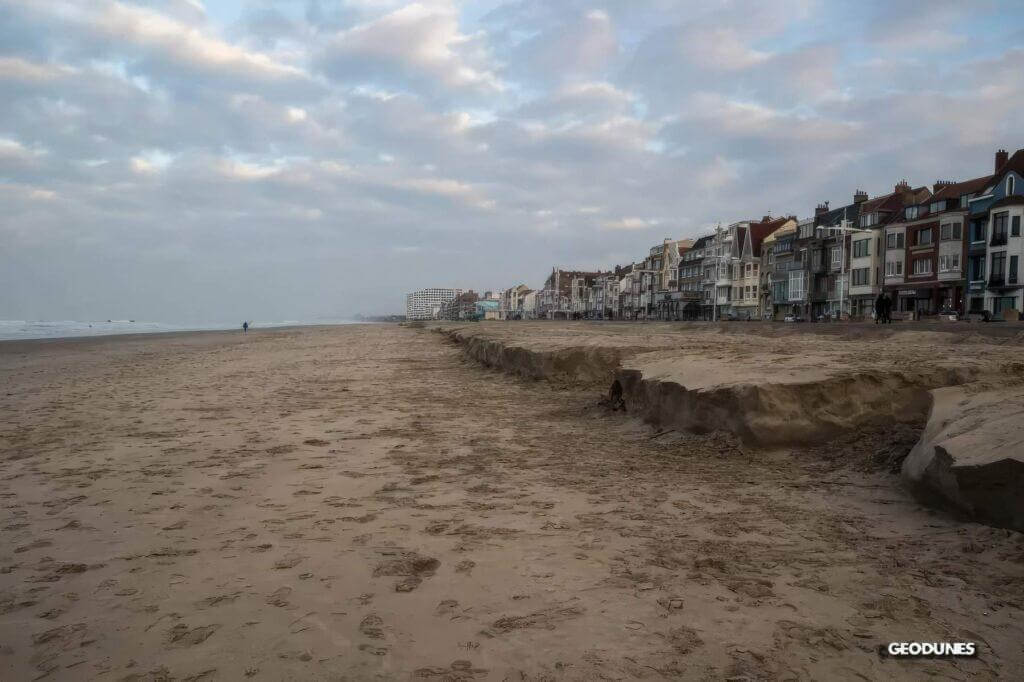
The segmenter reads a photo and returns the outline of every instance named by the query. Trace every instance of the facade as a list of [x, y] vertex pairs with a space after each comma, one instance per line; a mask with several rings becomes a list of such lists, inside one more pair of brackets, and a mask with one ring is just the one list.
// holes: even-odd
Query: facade
[[1024, 260], [1024, 242], [1021, 225], [1024, 220], [1024, 149], [1019, 149], [1009, 158], [1004, 150], [997, 151], [994, 174], [976, 196], [967, 198], [971, 225], [985, 228], [972, 235], [970, 255], [977, 257], [976, 238], [980, 236], [984, 243], [985, 253], [981, 264], [983, 268], [984, 294], [978, 297], [974, 279], [980, 273], [972, 272], [970, 285], [971, 309], [977, 309], [976, 299], [981, 298], [982, 309], [995, 316], [1016, 319], [1024, 309], [1020, 269]]
[[525, 295], [531, 291], [525, 284], [521, 284], [502, 291], [500, 310], [499, 308], [499, 319], [522, 319], [523, 303]]
[[782, 319], [793, 311], [789, 298], [789, 282], [790, 272], [793, 268], [793, 248], [796, 238], [799, 223], [795, 218], [791, 218], [783, 226], [773, 232], [765, 238], [761, 248], [761, 319]]
[[537, 317], [544, 319], [569, 319], [574, 313], [583, 310], [585, 296], [582, 289], [589, 286], [588, 282], [599, 276], [601, 272], [593, 272], [562, 270], [558, 268], [553, 268], [537, 298]]
[[[894, 186], [894, 192], [882, 196], [862, 200], [856, 231], [850, 234], [850, 250], [849, 311], [852, 316], [864, 319], [871, 317], [877, 297], [884, 290], [886, 273], [886, 227], [904, 218], [906, 207], [923, 201], [930, 193], [926, 188], [909, 189], [905, 182]], [[857, 196], [866, 196], [858, 190]], [[894, 271], [899, 268], [893, 266]]]
[[440, 316], [442, 308], [462, 293], [462, 289], [429, 288], [406, 294], [406, 320], [422, 320], [435, 319]]
[[732, 292], [732, 277], [733, 247], [737, 231], [748, 223], [743, 222], [724, 227], [718, 225], [704, 250], [702, 287], [703, 293], [702, 318], [712, 320], [722, 319], [729, 314]]
[[792, 217], [774, 219], [765, 215], [761, 221], [748, 223], [738, 228], [734, 245], [735, 260], [732, 264], [732, 300], [731, 313], [741, 319], [760, 319], [762, 315], [762, 246], [765, 239], [783, 227], [795, 228], [796, 220]]
[[456, 321], [477, 319], [477, 302], [481, 300], [480, 296], [472, 290], [460, 293], [460, 294], [452, 300], [444, 303], [439, 314], [440, 319]]
[[702, 319], [703, 287], [703, 264], [706, 250], [710, 249], [714, 240], [713, 235], [707, 235], [696, 240], [690, 248], [681, 253], [676, 276], [679, 297], [681, 304], [680, 319], [687, 320]]
[[990, 175], [963, 182], [937, 182], [928, 196], [919, 198], [905, 207], [902, 222], [904, 248], [902, 282], [901, 286], [895, 288], [887, 287], [888, 292], [895, 300], [894, 310], [903, 313], [914, 313], [914, 317], [945, 312], [966, 313], [968, 301], [966, 268], [969, 227], [969, 205], [965, 195], [974, 195], [989, 181]]

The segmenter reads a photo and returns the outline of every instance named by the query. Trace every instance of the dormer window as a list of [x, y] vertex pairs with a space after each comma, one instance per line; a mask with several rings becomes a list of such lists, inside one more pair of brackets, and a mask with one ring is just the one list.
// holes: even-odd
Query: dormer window
[[931, 213], [936, 213], [941, 211], [945, 209], [945, 201], [938, 201], [936, 202], [932, 202], [929, 209]]
[[920, 206], [910, 206], [905, 209], [905, 217], [908, 219], [915, 219], [919, 216], [920, 210]]
[[1009, 196], [1014, 193], [1015, 185], [1015, 179], [1012, 174], [1007, 177], [1006, 184], [1006, 195]]

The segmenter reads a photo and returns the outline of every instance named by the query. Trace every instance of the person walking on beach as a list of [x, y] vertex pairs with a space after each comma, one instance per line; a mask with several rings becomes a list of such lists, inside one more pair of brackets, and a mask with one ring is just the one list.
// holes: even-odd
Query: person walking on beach
[[244, 321], [242, 325], [243, 333], [246, 334], [249, 327], [249, 325], [248, 321]]

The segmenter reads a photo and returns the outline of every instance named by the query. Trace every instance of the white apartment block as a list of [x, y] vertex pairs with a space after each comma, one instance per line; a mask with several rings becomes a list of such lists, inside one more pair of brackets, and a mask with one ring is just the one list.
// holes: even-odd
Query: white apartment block
[[421, 320], [434, 319], [444, 304], [452, 301], [462, 293], [461, 289], [429, 288], [407, 294], [406, 320]]

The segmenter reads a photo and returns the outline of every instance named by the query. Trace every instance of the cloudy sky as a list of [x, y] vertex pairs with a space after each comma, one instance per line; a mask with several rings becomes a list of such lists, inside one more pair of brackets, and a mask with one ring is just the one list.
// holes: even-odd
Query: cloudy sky
[[0, 0], [0, 319], [141, 319], [171, 322], [296, 319], [403, 310], [405, 291], [426, 286], [500, 288], [518, 283], [539, 284], [553, 264], [591, 269], [636, 260], [663, 238], [697, 236], [710, 225], [769, 214], [809, 215], [818, 201], [846, 202], [858, 187], [880, 195], [902, 177], [921, 184], [990, 173], [994, 149], [1024, 147], [1024, 9], [1020, 2], [763, 0], [756, 2], [517, 0], [348, 0]]

